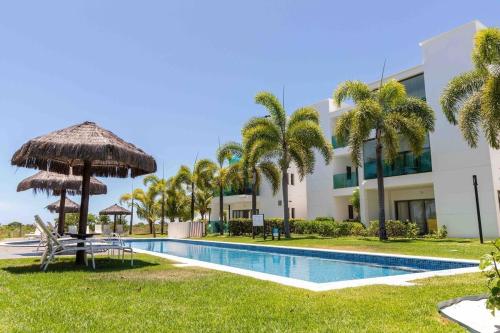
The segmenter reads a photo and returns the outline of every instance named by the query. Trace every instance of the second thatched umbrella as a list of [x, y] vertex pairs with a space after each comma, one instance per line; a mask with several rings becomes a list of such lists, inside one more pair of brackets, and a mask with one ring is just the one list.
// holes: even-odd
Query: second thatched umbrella
[[[39, 191], [45, 192], [49, 195], [60, 195], [60, 200], [61, 210], [56, 210], [59, 212], [58, 225], [57, 229], [59, 234], [63, 234], [64, 232], [65, 213], [72, 212], [74, 213], [79, 211], [79, 207], [77, 204], [76, 207], [77, 211], [69, 211], [65, 208], [66, 198], [66, 194], [75, 195], [81, 194], [82, 181], [82, 177], [78, 176], [61, 174], [52, 172], [41, 171], [21, 181], [18, 185], [17, 190], [18, 192], [32, 189], [35, 193]], [[91, 177], [90, 182], [90, 195], [107, 194], [107, 186], [96, 178]]]
[[[128, 176], [134, 177], [155, 172], [157, 167], [154, 158], [132, 144], [126, 142], [111, 132], [100, 127], [92, 122], [86, 122], [31, 139], [15, 152], [11, 160], [11, 164], [16, 166], [32, 168], [66, 174], [73, 170], [73, 175], [82, 175], [82, 190], [80, 210], [79, 231], [80, 237], [84, 239], [87, 225], [90, 181], [90, 176], [117, 177], [124, 178]], [[85, 251], [77, 251], [76, 264], [84, 265]]]
[[48, 205], [45, 207], [52, 213], [57, 213], [61, 214], [70, 213], [78, 213], [80, 209], [80, 206], [69, 198], [65, 198], [64, 202], [60, 200], [59, 200]]
[[113, 205], [100, 211], [99, 214], [102, 215], [114, 215], [113, 232], [116, 233], [116, 228], [117, 216], [128, 215], [132, 215], [131, 211], [127, 210], [127, 209], [116, 204]]

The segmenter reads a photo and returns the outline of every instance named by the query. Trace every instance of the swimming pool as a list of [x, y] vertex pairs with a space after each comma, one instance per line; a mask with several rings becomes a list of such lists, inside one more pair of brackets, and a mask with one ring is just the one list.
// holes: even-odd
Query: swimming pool
[[[302, 286], [326, 285], [338, 282], [357, 280], [372, 280], [386, 277], [411, 275], [428, 272], [458, 270], [476, 267], [478, 263], [470, 261], [442, 260], [404, 256], [375, 255], [371, 254], [342, 251], [330, 251], [311, 249], [278, 247], [274, 246], [259, 246], [243, 244], [192, 240], [130, 240], [126, 241], [135, 249], [152, 253], [163, 254], [172, 259], [183, 258], [190, 264], [208, 263], [218, 270], [220, 266], [237, 269], [236, 270], [222, 269], [239, 273], [243, 270], [268, 275], [280, 277], [287, 280], [303, 281]], [[260, 274], [244, 274], [260, 278]]]

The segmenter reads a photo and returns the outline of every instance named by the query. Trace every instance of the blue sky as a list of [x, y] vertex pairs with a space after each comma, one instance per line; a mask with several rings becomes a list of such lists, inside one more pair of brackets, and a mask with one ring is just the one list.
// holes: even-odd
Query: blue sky
[[[0, 224], [16, 220], [31, 224], [35, 213], [47, 218], [54, 217], [42, 208], [58, 198], [16, 192], [17, 183], [36, 171], [11, 167], [10, 159], [15, 150], [30, 138], [87, 120], [94, 121], [140, 147], [157, 159], [160, 172], [164, 163], [166, 176], [174, 174], [181, 163], [192, 164], [197, 153], [202, 157], [213, 157], [218, 141], [239, 140], [241, 126], [249, 117], [265, 114], [252, 100], [257, 91], [268, 90], [281, 95], [282, 85], [286, 86], [286, 107], [288, 111], [330, 97], [337, 84], [346, 79], [374, 80], [379, 77], [383, 60], [387, 58], [387, 72], [391, 73], [422, 63], [419, 42], [475, 19], [489, 25], [499, 25], [500, 1], [479, 1], [424, 0], [418, 1], [197, 1], [61, 1], [11, 1], [0, 4], [0, 186]], [[131, 188], [133, 180], [105, 178], [109, 195], [91, 197], [90, 212], [96, 212], [116, 202], [120, 195]], [[139, 187], [142, 179], [135, 179], [134, 184]]]

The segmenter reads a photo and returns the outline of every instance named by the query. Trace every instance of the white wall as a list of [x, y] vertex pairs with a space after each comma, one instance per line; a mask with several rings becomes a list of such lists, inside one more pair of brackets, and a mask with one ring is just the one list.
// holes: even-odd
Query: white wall
[[[333, 196], [333, 164], [326, 165], [322, 156], [317, 152], [315, 152], [316, 162], [314, 173], [305, 177], [307, 178], [306, 191], [308, 200], [307, 205], [307, 216], [309, 219], [313, 219], [318, 216], [334, 216], [332, 200]], [[320, 113], [320, 125], [327, 141], [331, 142], [331, 135], [330, 110], [333, 110], [333, 101], [330, 99], [326, 99], [312, 105], [310, 105]]]
[[493, 195], [494, 190], [489, 148], [482, 139], [476, 149], [469, 148], [465, 142], [457, 127], [449, 124], [441, 111], [439, 100], [444, 88], [453, 77], [472, 68], [471, 54], [474, 34], [485, 26], [476, 21], [421, 43], [424, 60], [423, 64], [425, 79], [427, 101], [436, 113], [436, 130], [430, 136], [434, 185], [438, 223], [447, 226], [450, 236], [465, 237], [477, 237], [477, 222], [475, 203], [472, 181], [472, 175], [476, 174], [480, 183], [479, 193], [484, 235], [490, 237], [498, 237], [498, 212], [497, 201]]

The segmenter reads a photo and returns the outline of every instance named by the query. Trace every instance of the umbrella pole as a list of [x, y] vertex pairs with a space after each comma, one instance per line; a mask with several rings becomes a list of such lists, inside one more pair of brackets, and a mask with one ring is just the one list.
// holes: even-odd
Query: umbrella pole
[[[85, 233], [86, 235], [88, 213], [89, 201], [90, 173], [91, 174], [91, 161], [84, 161], [82, 176], [82, 184], [80, 212], [79, 226], [78, 233], [79, 233], [78, 238], [85, 239]], [[81, 251], [77, 251], [76, 258], [76, 265], [85, 265], [85, 257], [86, 255], [84, 250], [79, 250]], [[79, 244], [79, 246], [83, 246], [83, 244]]]
[[64, 234], [65, 214], [65, 207], [66, 193], [66, 189], [62, 189], [61, 191], [59, 209], [58, 223], [57, 232], [60, 236]]
[[118, 215], [114, 214], [114, 219], [113, 232], [116, 233], [116, 228], [117, 216]]

